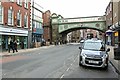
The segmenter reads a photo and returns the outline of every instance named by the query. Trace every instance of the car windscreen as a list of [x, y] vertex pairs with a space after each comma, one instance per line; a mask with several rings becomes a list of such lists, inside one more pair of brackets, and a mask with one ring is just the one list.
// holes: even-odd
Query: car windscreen
[[85, 41], [84, 46], [83, 48], [87, 50], [96, 50], [99, 51], [97, 50], [102, 51], [100, 50], [104, 51], [105, 49], [101, 42], [86, 42]]

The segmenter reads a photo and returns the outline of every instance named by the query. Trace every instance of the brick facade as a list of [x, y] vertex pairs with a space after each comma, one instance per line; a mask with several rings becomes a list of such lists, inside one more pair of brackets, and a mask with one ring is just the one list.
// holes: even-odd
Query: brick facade
[[44, 13], [43, 14], [43, 26], [44, 32], [43, 36], [46, 41], [50, 41], [51, 43], [51, 27], [50, 22], [51, 12], [49, 10]]
[[112, 24], [113, 26], [113, 4], [114, 3], [110, 2], [107, 7], [106, 10], [105, 14], [106, 12], [105, 16], [106, 14], [106, 29], [108, 29]]
[[[25, 49], [30, 47], [29, 43], [28, 45], [30, 38], [29, 34], [30, 26], [30, 12], [31, 14], [30, 10], [31, 11], [30, 7], [31, 3], [30, 2], [26, 2], [26, 5], [25, 2], [19, 2], [16, 0], [14, 0], [14, 2], [11, 0], [12, 1], [8, 0], [7, 1], [7, 2], [0, 1], [0, 5], [2, 9], [2, 19], [3, 17], [2, 21], [3, 20], [0, 24], [0, 34], [2, 34], [2, 39], [1, 39], [3, 43], [2, 42], [2, 46], [1, 44], [0, 47], [2, 47], [3, 52], [4, 51], [8, 51], [9, 49], [9, 43], [11, 39], [12, 41], [16, 40], [18, 45], [17, 44], [18, 49]], [[19, 17], [19, 18], [17, 17], [18, 15]], [[7, 14], [9, 13], [9, 15]], [[18, 22], [18, 26], [17, 24]], [[9, 9], [9, 12], [8, 11]], [[9, 16], [9, 19], [8, 18]], [[25, 21], [26, 20], [28, 21]], [[9, 24], [8, 22], [9, 21]]]
[[1, 4], [4, 8], [4, 23], [2, 24], [7, 25], [8, 21], [8, 8], [9, 10], [11, 6], [14, 13], [12, 14], [14, 14], [14, 18], [13, 21], [14, 25], [12, 26], [17, 27], [16, 24], [17, 26], [17, 13], [20, 9], [20, 13], [22, 14], [22, 20], [20, 21], [22, 21], [21, 25], [23, 29], [24, 27], [24, 16], [27, 12], [28, 18], [28, 29], [30, 29], [30, 3], [29, 1], [28, 8], [28, 9], [24, 7], [24, 2], [22, 2], [22, 6], [18, 5], [17, 2], [2, 2]]

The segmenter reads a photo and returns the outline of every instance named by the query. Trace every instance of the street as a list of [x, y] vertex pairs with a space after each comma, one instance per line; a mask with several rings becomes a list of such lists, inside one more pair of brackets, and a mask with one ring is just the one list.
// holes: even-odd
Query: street
[[79, 67], [78, 63], [79, 57], [79, 48], [78, 50], [79, 44], [68, 44], [66, 45], [61, 45], [48, 48], [41, 48], [34, 51], [31, 51], [18, 54], [13, 56], [5, 57], [2, 58], [2, 62], [0, 64], [2, 64], [2, 77], [5, 78], [118, 78], [118, 76], [113, 67], [109, 62], [109, 65], [108, 70], [105, 70], [97, 68], [83, 67]]

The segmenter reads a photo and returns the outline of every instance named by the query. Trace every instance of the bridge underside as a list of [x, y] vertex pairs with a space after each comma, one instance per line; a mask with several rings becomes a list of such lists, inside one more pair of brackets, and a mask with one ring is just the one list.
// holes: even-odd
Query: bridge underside
[[73, 31], [83, 29], [91, 29], [99, 31], [103, 33], [104, 33], [106, 32], [99, 29], [93, 28], [88, 27], [90, 28], [86, 27], [81, 27], [83, 28], [79, 27], [81, 28], [74, 28], [68, 29], [60, 33], [58, 33], [62, 36], [61, 39], [62, 41], [66, 41], [67, 39], [67, 34]]

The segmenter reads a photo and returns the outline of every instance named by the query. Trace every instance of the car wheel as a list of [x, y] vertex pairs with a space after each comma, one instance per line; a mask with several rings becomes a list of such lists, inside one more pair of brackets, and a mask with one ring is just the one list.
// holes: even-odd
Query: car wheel
[[107, 70], [108, 68], [108, 64], [107, 62], [107, 66], [104, 67], [104, 70]]
[[104, 68], [106, 71], [108, 68], [108, 57], [106, 60], [106, 64], [107, 64]]
[[82, 64], [83, 63], [79, 62], [79, 66], [82, 66]]
[[79, 66], [82, 66], [81, 60], [82, 62], [82, 57], [80, 55], [79, 62]]

